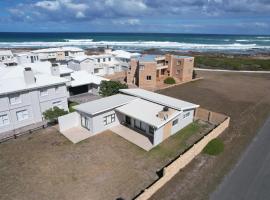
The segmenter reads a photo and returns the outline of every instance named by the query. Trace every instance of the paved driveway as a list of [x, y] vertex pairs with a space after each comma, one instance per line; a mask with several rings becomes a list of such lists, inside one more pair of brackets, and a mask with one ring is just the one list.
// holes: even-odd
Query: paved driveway
[[219, 187], [217, 191], [212, 194], [211, 199], [214, 200], [265, 200], [270, 199], [270, 117], [248, 148], [236, 166], [231, 172], [225, 179]]

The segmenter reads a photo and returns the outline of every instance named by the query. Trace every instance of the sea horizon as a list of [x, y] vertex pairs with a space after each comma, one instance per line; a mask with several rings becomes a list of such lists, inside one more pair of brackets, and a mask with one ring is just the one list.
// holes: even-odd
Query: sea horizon
[[202, 33], [198, 34], [194, 33], [150, 33], [128, 32], [0, 32], [0, 48], [41, 48], [65, 46], [77, 46], [83, 48], [93, 48], [110, 46], [110, 47], [136, 51], [148, 49], [157, 49], [167, 51], [173, 50], [174, 51], [193, 51], [206, 52], [210, 51], [244, 53], [270, 53], [270, 35], [256, 34], [257, 35], [237, 34], [210, 34]]

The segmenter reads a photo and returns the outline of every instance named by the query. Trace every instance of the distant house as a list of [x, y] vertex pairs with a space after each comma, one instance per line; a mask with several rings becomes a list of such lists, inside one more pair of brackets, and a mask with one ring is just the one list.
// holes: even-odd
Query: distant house
[[34, 63], [39, 62], [40, 62], [38, 54], [37, 54], [30, 52], [23, 52], [25, 53], [21, 53], [15, 54], [15, 55], [17, 59], [18, 64]]
[[2, 63], [7, 66], [13, 66], [17, 65], [17, 62], [11, 50], [0, 50], [0, 63]]
[[43, 121], [43, 112], [48, 109], [56, 106], [63, 109], [68, 110], [68, 106], [67, 102], [68, 94], [66, 87], [66, 79], [43, 73], [43, 74], [34, 72], [30, 67], [25, 67], [17, 65], [19, 66], [1, 68], [0, 72], [0, 138], [7, 132], [29, 125], [41, 122]]
[[84, 70], [92, 74], [97, 75], [103, 76], [110, 75], [120, 72], [126, 71], [129, 69], [129, 65], [132, 58], [136, 58], [141, 54], [135, 53], [131, 53], [126, 51], [120, 50], [113, 51], [109, 49], [105, 49], [105, 50], [104, 54], [95, 55], [87, 56], [86, 55], [82, 56], [75, 56], [68, 61], [68, 67], [73, 70], [77, 71], [82, 70]]
[[109, 129], [116, 130], [123, 137], [140, 146], [136, 138], [147, 138], [148, 140], [145, 149], [148, 150], [157, 145], [189, 124], [193, 122], [195, 109], [200, 106], [187, 102], [183, 101], [163, 95], [151, 92], [141, 89], [122, 89], [120, 94], [115, 95], [97, 100], [75, 106], [76, 112], [59, 118], [60, 131], [65, 135], [67, 133], [76, 137], [76, 128], [80, 129], [84, 129], [88, 131], [88, 137]]
[[76, 47], [59, 47], [57, 48], [50, 48], [35, 50], [31, 51], [31, 53], [38, 55], [40, 61], [49, 61], [53, 62], [58, 61], [66, 61], [70, 59], [75, 56], [84, 56], [85, 54], [83, 49]]

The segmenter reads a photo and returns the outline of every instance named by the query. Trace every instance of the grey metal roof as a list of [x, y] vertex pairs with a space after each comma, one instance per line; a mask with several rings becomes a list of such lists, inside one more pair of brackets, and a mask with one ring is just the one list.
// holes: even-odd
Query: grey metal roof
[[141, 89], [121, 89], [120, 92], [122, 92], [122, 93], [134, 96], [159, 104], [173, 108], [179, 110], [183, 110], [194, 109], [200, 106], [189, 102], [184, 101], [174, 98], [156, 93]]
[[136, 97], [122, 94], [119, 94], [115, 95], [103, 98], [89, 102], [78, 105], [74, 107], [75, 110], [86, 113], [92, 115], [98, 114], [99, 113], [104, 112], [108, 110], [113, 109], [120, 106], [124, 105], [138, 98]]

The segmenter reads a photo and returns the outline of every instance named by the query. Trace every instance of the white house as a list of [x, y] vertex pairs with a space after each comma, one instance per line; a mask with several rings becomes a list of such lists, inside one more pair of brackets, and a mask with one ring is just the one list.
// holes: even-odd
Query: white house
[[109, 129], [146, 150], [149, 150], [180, 130], [189, 124], [193, 122], [195, 110], [199, 106], [191, 103], [163, 95], [141, 89], [124, 89], [119, 91], [123, 94], [114, 95], [79, 105], [75, 107], [76, 112], [59, 118], [59, 126], [62, 133], [69, 138], [75, 137], [78, 132], [83, 129], [87, 131], [85, 138], [92, 136]]
[[39, 62], [40, 62], [38, 54], [37, 54], [30, 52], [23, 52], [25, 53], [21, 53], [15, 54], [18, 64], [34, 63]]
[[115, 73], [124, 71], [128, 70], [130, 64], [130, 60], [133, 58], [137, 57], [141, 54], [135, 53], [131, 53], [126, 51], [120, 50], [112, 51], [109, 49], [105, 49], [105, 53], [104, 54], [88, 56], [77, 56], [68, 61], [68, 68], [69, 68], [75, 71], [82, 70], [88, 71], [90, 73], [96, 75], [102, 75], [100, 76], [110, 75]]
[[17, 62], [13, 55], [12, 51], [10, 50], [0, 50], [0, 63], [2, 63], [7, 66], [12, 66], [17, 65]]
[[31, 53], [38, 55], [39, 59], [42, 61], [66, 61], [73, 57], [78, 56], [84, 56], [85, 54], [84, 50], [80, 48], [76, 47], [60, 47], [56, 48], [50, 48], [42, 49], [31, 51]]
[[55, 106], [63, 109], [68, 110], [68, 106], [67, 102], [68, 94], [66, 87], [66, 79], [46, 74], [36, 73], [30, 68], [25, 68], [21, 66], [16, 66], [12, 67], [0, 68], [0, 138], [3, 137], [11, 131], [29, 125], [38, 123], [43, 121], [43, 112]]

